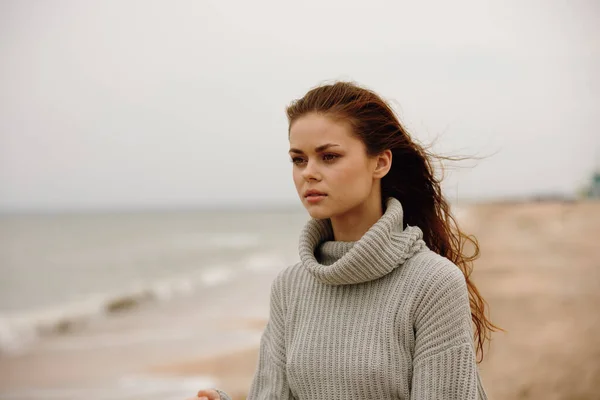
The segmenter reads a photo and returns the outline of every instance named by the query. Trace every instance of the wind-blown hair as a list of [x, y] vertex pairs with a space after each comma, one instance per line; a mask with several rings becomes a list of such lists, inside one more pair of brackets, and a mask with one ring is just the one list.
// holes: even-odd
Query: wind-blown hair
[[[374, 92], [349, 82], [338, 82], [313, 88], [303, 97], [292, 102], [286, 110], [290, 127], [297, 119], [310, 113], [319, 113], [335, 120], [348, 123], [354, 133], [365, 145], [369, 156], [375, 156], [389, 149], [392, 153], [392, 163], [390, 171], [381, 181], [382, 204], [389, 195], [401, 201], [404, 212], [404, 225], [419, 226], [423, 232], [424, 240], [430, 249], [447, 258], [459, 267], [464, 274], [469, 294], [471, 312], [475, 333], [475, 343], [479, 361], [483, 361], [484, 345], [486, 341], [491, 339], [491, 333], [500, 329], [488, 319], [485, 313], [487, 304], [470, 278], [474, 261], [479, 255], [479, 246], [476, 238], [461, 231], [441, 190], [441, 178], [436, 177], [432, 161], [448, 158], [437, 156], [421, 145], [412, 140], [390, 106]], [[472, 247], [471, 254], [467, 254], [466, 247]]]

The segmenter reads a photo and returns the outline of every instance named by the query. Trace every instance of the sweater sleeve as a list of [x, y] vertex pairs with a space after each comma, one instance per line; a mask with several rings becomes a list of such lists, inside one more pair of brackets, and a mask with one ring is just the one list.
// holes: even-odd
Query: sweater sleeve
[[483, 400], [487, 398], [480, 379], [475, 358], [469, 296], [464, 276], [460, 269], [447, 261], [441, 263], [440, 268], [435, 268], [431, 276], [427, 277], [422, 287], [424, 295], [417, 306], [415, 316], [415, 347], [413, 363], [412, 391], [411, 400], [433, 400], [437, 399], [454, 400]]
[[265, 400], [269, 399], [286, 400], [291, 400], [294, 398], [289, 388], [286, 373], [285, 321], [285, 302], [283, 296], [282, 283], [283, 285], [282, 273], [275, 280], [271, 286], [270, 307], [270, 315], [269, 320], [261, 338], [257, 370], [256, 370], [247, 400]]

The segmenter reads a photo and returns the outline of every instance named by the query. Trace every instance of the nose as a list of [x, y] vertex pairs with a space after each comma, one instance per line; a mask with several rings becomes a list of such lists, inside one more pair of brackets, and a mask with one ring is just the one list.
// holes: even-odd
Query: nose
[[312, 161], [309, 160], [306, 165], [302, 172], [302, 177], [307, 181], [315, 181], [313, 180], [320, 181], [321, 179], [321, 175], [316, 164], [316, 162]]

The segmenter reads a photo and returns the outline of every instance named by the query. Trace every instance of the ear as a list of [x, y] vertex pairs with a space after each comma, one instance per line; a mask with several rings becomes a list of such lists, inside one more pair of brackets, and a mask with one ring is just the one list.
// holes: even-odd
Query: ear
[[374, 178], [382, 179], [389, 171], [391, 167], [392, 163], [392, 152], [388, 149], [376, 156], [376, 167], [374, 171]]

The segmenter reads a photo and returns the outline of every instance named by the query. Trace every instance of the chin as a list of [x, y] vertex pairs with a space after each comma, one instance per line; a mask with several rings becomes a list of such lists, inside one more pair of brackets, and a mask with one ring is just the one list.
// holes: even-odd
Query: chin
[[329, 219], [347, 216], [355, 211], [360, 211], [361, 206], [364, 205], [365, 201], [349, 202], [343, 202], [331, 201], [332, 199], [328, 199], [330, 201], [321, 203], [313, 204], [303, 201], [303, 204], [310, 216], [315, 219]]
[[322, 204], [310, 204], [303, 200], [302, 203], [305, 208], [310, 216], [315, 219], [326, 219], [331, 217], [335, 213], [331, 208], [326, 205]]
[[309, 205], [306, 209], [311, 217], [315, 219], [327, 219], [329, 218], [334, 214], [324, 208], [312, 206]]
[[309, 204], [304, 203], [305, 208], [310, 216], [315, 219], [329, 219], [336, 216], [343, 215], [347, 210], [340, 209], [340, 206], [334, 207], [330, 205], [323, 205], [319, 204], [315, 205]]

